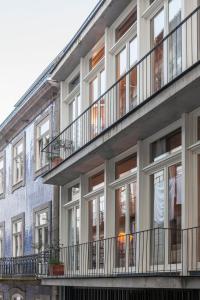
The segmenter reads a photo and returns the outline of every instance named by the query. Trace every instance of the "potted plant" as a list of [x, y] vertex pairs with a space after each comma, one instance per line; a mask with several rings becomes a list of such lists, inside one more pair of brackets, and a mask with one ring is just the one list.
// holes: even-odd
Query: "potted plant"
[[63, 276], [64, 274], [64, 263], [62, 262], [59, 261], [61, 260], [54, 258], [53, 258], [49, 260], [49, 272], [50, 276]]

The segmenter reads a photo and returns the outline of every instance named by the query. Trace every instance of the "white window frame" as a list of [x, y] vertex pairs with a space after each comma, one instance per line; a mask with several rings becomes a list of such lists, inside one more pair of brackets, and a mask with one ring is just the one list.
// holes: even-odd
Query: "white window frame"
[[0, 162], [2, 162], [2, 168], [0, 170], [0, 182], [1, 180], [0, 185], [1, 186], [0, 193], [0, 198], [3, 197], [4, 197], [5, 189], [5, 176], [6, 166], [5, 153], [2, 153], [0, 156]]
[[[47, 227], [48, 239], [48, 245], [49, 243], [49, 209], [47, 208], [35, 212], [35, 229], [34, 227], [35, 233], [35, 242], [38, 247], [36, 247], [36, 253], [47, 250], [46, 249], [44, 244], [45, 236], [45, 230]], [[44, 224], [39, 224], [39, 216], [44, 213], [48, 214], [47, 215], [47, 222]], [[41, 249], [39, 249], [39, 232], [40, 228], [42, 231], [42, 242]]]
[[[16, 257], [23, 256], [23, 246], [24, 238], [23, 229], [24, 223], [23, 225], [23, 220], [24, 219], [20, 218], [19, 219], [12, 221], [12, 246], [13, 250], [12, 248], [13, 256]], [[17, 223], [21, 223], [21, 231], [15, 232], [14, 231], [14, 226], [15, 228]], [[17, 238], [18, 248], [18, 252], [17, 254], [16, 243], [16, 239]], [[22, 242], [21, 248], [19, 247], [20, 243], [20, 234], [21, 236], [21, 244]]]
[[[46, 116], [42, 118], [39, 122], [36, 123], [35, 128], [35, 145], [36, 149], [35, 153], [36, 159], [35, 164], [35, 168], [36, 172], [48, 166], [49, 162], [48, 161], [48, 154], [44, 152], [41, 152], [40, 149], [39, 145], [40, 141], [46, 138], [46, 136], [49, 136], [49, 140], [50, 142], [51, 130], [50, 122], [51, 124], [50, 116], [48, 113]], [[47, 122], [49, 122], [49, 127], [42, 135], [40, 132], [41, 127]], [[42, 148], [43, 148], [49, 143], [47, 143], [43, 145]]]
[[[150, 161], [151, 157], [150, 156], [150, 152], [151, 144], [161, 138], [166, 136], [168, 134], [181, 127], [181, 136], [183, 128], [182, 125], [182, 120], [178, 120], [167, 127], [161, 130], [155, 134], [144, 141], [144, 147], [148, 149], [148, 156], [144, 164], [143, 170], [144, 174], [148, 179], [148, 185], [151, 192], [151, 176], [160, 171], [164, 170], [164, 229], [169, 227], [168, 223], [169, 221], [168, 215], [169, 211], [168, 190], [168, 171], [169, 167], [179, 164], [183, 167], [182, 157], [182, 153], [183, 141], [181, 146], [176, 151], [169, 153], [163, 157], [151, 163]], [[165, 249], [164, 266], [165, 270], [170, 269], [175, 269], [180, 267], [179, 263], [175, 264], [169, 264], [168, 245], [168, 232], [165, 232]], [[152, 214], [151, 216], [152, 195], [150, 191], [149, 196], [149, 222], [148, 227], [151, 228]], [[183, 208], [184, 208], [182, 203], [182, 212], [181, 210], [182, 218], [182, 225], [183, 223], [183, 219], [184, 213]], [[163, 264], [155, 267], [163, 271]], [[154, 265], [150, 265], [150, 268], [154, 269]], [[182, 172], [182, 176], [184, 176], [183, 171]], [[150, 259], [149, 262], [150, 264]]]
[[[25, 143], [25, 136], [23, 136], [13, 144], [12, 155], [12, 162], [13, 168], [12, 181], [13, 187], [16, 186], [23, 184], [25, 176], [25, 150], [26, 152]], [[21, 144], [22, 146], [22, 152], [19, 153], [21, 154], [17, 154], [17, 149]], [[19, 161], [20, 166], [18, 167], [19, 169], [19, 175], [17, 179], [17, 165], [18, 161], [16, 160], [20, 160]]]

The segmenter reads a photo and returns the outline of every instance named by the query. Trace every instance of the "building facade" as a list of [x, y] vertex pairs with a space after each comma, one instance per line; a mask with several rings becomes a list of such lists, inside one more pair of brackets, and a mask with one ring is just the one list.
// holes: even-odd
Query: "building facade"
[[41, 274], [43, 286], [60, 286], [60, 299], [170, 299], [200, 299], [199, 284], [199, 223], [200, 217], [199, 200], [200, 106], [199, 108], [200, 14], [199, 1], [175, 0], [132, 0], [106, 0], [99, 3], [70, 43], [64, 50], [61, 58], [52, 71], [51, 78], [60, 84], [60, 122], [61, 132], [42, 151], [50, 154], [51, 168], [43, 177], [44, 183], [60, 186], [60, 241], [63, 246], [59, 250], [60, 265], [64, 266], [60, 273]]
[[58, 216], [56, 215], [58, 197], [56, 188], [52, 186], [43, 185], [41, 176], [48, 168], [48, 155], [40, 151], [49, 141], [56, 132], [57, 125], [55, 121], [58, 114], [57, 93], [57, 85], [49, 80], [47, 76], [55, 63], [54, 60], [36, 81], [16, 105], [14, 110], [8, 118], [1, 124], [0, 131], [0, 199], [0, 299], [3, 300], [39, 300], [43, 299], [46, 300], [55, 299], [56, 295], [55, 288], [49, 287], [42, 287], [37, 277], [38, 269], [38, 254], [58, 242], [58, 228], [56, 227]]

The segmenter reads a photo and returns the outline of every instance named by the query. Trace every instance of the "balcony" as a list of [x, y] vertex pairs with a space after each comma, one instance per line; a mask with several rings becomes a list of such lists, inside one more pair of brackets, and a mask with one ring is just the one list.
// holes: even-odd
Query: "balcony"
[[[89, 146], [96, 140], [96, 144], [92, 150], [88, 149], [85, 155], [100, 148], [100, 146], [105, 145], [103, 155], [106, 159], [123, 151], [135, 144], [139, 138], [144, 138], [153, 133], [157, 130], [159, 124], [160, 128], [169, 124], [180, 117], [182, 113], [191, 111], [198, 106], [199, 82], [199, 70], [198, 68], [200, 60], [200, 6], [195, 10], [139, 61], [98, 99], [94, 102], [74, 121], [70, 124], [42, 150], [48, 153], [50, 163], [50, 170], [44, 177], [45, 183], [58, 184], [65, 184], [67, 176], [70, 180], [74, 179], [80, 170], [80, 163], [74, 178], [72, 174], [76, 168], [72, 168], [65, 172], [67, 167], [60, 168], [58, 172], [50, 173], [77, 153]], [[97, 152], [88, 164], [95, 160], [100, 160], [96, 163], [103, 163]], [[112, 147], [113, 143], [116, 143], [116, 131], [119, 137], [116, 145]], [[84, 165], [82, 172], [88, 171], [87, 166]], [[116, 126], [121, 123], [127, 121], [126, 125]], [[115, 135], [115, 140], [111, 141], [112, 135]], [[61, 178], [56, 178], [59, 172]], [[196, 70], [195, 75], [191, 72]], [[98, 141], [101, 136], [105, 137]], [[161, 96], [165, 92], [162, 100]]]
[[166, 277], [189, 277], [200, 276], [200, 227], [189, 228], [189, 229], [157, 228], [138, 232], [126, 235], [122, 235], [115, 237], [62, 248], [49, 253], [49, 257], [59, 257], [59, 263], [63, 268], [60, 273], [52, 273], [50, 264], [45, 260], [45, 266], [40, 270], [46, 270], [48, 273], [38, 273], [39, 277], [44, 278], [66, 278], [70, 279], [93, 278], [153, 277], [157, 276]]
[[19, 257], [5, 257], [0, 259], [0, 280], [3, 279], [14, 279], [12, 280], [21, 279], [28, 279], [26, 278], [36, 279], [38, 271], [39, 266], [39, 262], [38, 255], [34, 254], [36, 255], [30, 255]]

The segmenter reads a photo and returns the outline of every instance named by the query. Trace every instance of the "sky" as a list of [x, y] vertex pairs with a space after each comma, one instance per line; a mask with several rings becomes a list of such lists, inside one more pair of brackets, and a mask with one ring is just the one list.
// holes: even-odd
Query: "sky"
[[88, 15], [98, 2], [98, 0], [7, 0], [0, 0], [0, 92], [0, 124], [13, 109], [14, 105], [46, 67], [66, 45], [77, 31]]

